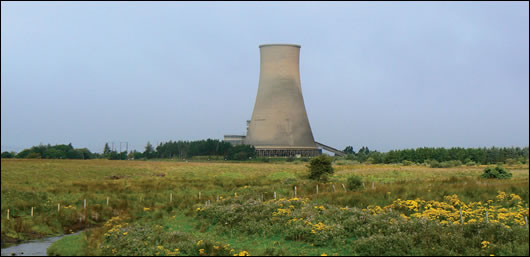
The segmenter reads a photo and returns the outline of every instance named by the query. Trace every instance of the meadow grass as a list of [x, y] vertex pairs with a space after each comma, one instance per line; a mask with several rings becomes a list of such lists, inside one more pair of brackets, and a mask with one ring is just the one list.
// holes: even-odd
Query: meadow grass
[[[345, 208], [365, 209], [371, 206], [389, 206], [399, 199], [421, 199], [425, 201], [444, 201], [444, 197], [457, 194], [461, 201], [468, 203], [496, 199], [500, 191], [520, 196], [522, 206], [528, 209], [529, 170], [527, 165], [507, 166], [508, 170], [513, 173], [513, 178], [505, 180], [490, 180], [478, 178], [486, 166], [464, 166], [449, 168], [431, 168], [419, 165], [346, 164], [334, 166], [336, 172], [328, 182], [317, 182], [307, 179], [307, 163], [293, 162], [251, 163], [212, 162], [135, 161], [84, 160], [41, 160], [1, 159], [1, 180], [2, 242], [11, 242], [71, 232], [92, 227], [84, 237], [78, 236], [54, 244], [53, 253], [63, 255], [81, 251], [92, 254], [153, 254], [176, 255], [171, 239], [176, 236], [182, 239], [178, 254], [196, 255], [200, 249], [208, 250], [209, 254], [227, 254], [219, 246], [228, 244], [237, 254], [246, 251], [256, 254], [277, 255], [363, 254], [377, 254], [380, 249], [371, 246], [379, 234], [371, 232], [357, 238], [341, 230], [332, 236], [344, 244], [354, 242], [366, 247], [362, 249], [332, 245], [319, 245], [318, 241], [286, 239], [291, 230], [281, 230], [286, 227], [283, 222], [273, 231], [265, 230], [247, 234], [250, 225], [257, 227], [264, 222], [245, 220], [241, 225], [228, 230], [222, 225], [201, 218], [196, 209], [205, 207], [205, 202], [210, 200], [210, 211], [231, 208], [237, 204], [272, 200], [275, 191], [278, 198], [292, 198], [294, 194], [293, 187], [297, 186], [297, 196], [307, 198], [312, 205], [325, 205], [332, 209]], [[159, 238], [159, 242], [149, 240], [143, 252], [124, 252], [123, 247], [101, 249], [101, 246], [127, 244], [119, 239], [110, 239], [104, 234], [109, 231], [103, 225], [113, 217], [123, 217], [129, 225], [118, 228], [121, 233], [131, 230], [130, 236], [159, 235], [151, 228], [156, 224], [162, 226], [167, 236]], [[362, 177], [365, 187], [355, 191], [345, 191], [342, 186], [352, 173]], [[509, 249], [500, 247], [494, 253], [517, 254], [528, 253], [528, 237], [526, 237], [526, 246], [516, 245]], [[449, 254], [485, 254], [480, 247], [475, 245], [467, 252], [455, 246], [457, 250], [445, 252]], [[396, 250], [398, 254], [435, 254], [424, 250], [424, 245], [412, 252]], [[456, 233], [458, 228], [433, 226], [438, 233]], [[416, 220], [399, 224], [399, 229], [409, 230], [418, 225]], [[267, 207], [261, 202], [250, 215], [259, 216]], [[369, 226], [391, 219], [383, 215], [370, 221]], [[198, 240], [207, 240], [209, 249], [199, 248], [196, 244]], [[519, 227], [502, 233], [519, 236]], [[222, 213], [212, 212], [211, 220], [221, 220]], [[453, 247], [441, 244], [432, 246], [439, 250]], [[469, 228], [474, 231], [488, 231], [489, 227]], [[383, 238], [377, 240], [392, 242], [400, 238]], [[408, 238], [404, 245], [414, 244], [414, 238]], [[35, 217], [30, 216], [31, 207], [35, 207]], [[236, 197], [240, 203], [225, 201]], [[87, 199], [87, 209], [83, 208], [83, 199]], [[10, 209], [10, 220], [6, 219], [7, 209]], [[323, 222], [341, 224], [323, 218]], [[222, 216], [227, 219], [239, 217], [235, 216]], [[84, 241], [89, 246], [85, 247], [79, 242]], [[318, 183], [319, 195], [314, 190]], [[169, 245], [157, 244], [167, 241]], [[58, 202], [62, 209], [57, 211]], [[218, 195], [222, 201], [216, 202]], [[109, 206], [105, 203], [109, 196]], [[317, 218], [319, 213], [312, 213]]]
[[81, 233], [62, 238], [55, 243], [50, 246], [47, 250], [47, 255], [52, 256], [62, 255], [63, 256], [84, 256], [87, 252], [86, 236], [85, 232], [81, 232]]

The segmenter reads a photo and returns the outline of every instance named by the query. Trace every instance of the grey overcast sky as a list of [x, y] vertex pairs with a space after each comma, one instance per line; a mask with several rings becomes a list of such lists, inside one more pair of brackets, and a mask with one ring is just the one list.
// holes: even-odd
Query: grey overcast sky
[[1, 6], [1, 151], [19, 151], [32, 145], [72, 143], [76, 148], [86, 147], [93, 151], [102, 152], [105, 142], [129, 142], [129, 147], [142, 151], [147, 141], [154, 144], [171, 140], [222, 139], [224, 134], [245, 134], [247, 120], [251, 118], [258, 86], [259, 70], [259, 45], [269, 43], [301, 44], [300, 67], [303, 97], [315, 140], [342, 149], [351, 144], [356, 152], [362, 145], [380, 151], [421, 147], [450, 147], [529, 146], [529, 2], [207, 2], [2, 2]]

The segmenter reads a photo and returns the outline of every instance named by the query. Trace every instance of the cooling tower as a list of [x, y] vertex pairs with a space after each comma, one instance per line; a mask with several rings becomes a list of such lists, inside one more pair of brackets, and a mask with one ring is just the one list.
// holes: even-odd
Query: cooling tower
[[318, 155], [322, 152], [315, 143], [308, 119], [301, 90], [299, 63], [300, 46], [289, 44], [266, 44], [260, 46], [260, 73], [258, 90], [254, 109], [245, 140], [246, 144], [254, 145], [259, 156], [313, 156]]

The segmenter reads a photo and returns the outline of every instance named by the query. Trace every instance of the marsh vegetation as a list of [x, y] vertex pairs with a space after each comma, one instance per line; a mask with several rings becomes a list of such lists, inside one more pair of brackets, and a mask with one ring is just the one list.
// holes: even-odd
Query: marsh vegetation
[[[528, 229], [523, 216], [528, 216], [529, 174], [527, 163], [503, 166], [513, 174], [509, 179], [481, 179], [486, 165], [462, 166], [434, 169], [424, 165], [334, 163], [333, 172], [326, 182], [310, 179], [306, 162], [237, 163], [209, 162], [73, 160], [2, 159], [1, 173], [2, 185], [2, 242], [11, 242], [74, 232], [86, 228], [90, 229], [65, 241], [57, 241], [51, 250], [53, 254], [69, 255], [73, 253], [99, 255], [223, 255], [231, 254], [272, 255], [384, 255], [388, 254], [405, 255], [528, 255]], [[360, 179], [360, 186], [358, 179], [347, 181], [354, 175]], [[297, 197], [293, 196], [296, 185]], [[10, 220], [6, 215], [9, 208]], [[459, 213], [462, 209], [462, 221]]]

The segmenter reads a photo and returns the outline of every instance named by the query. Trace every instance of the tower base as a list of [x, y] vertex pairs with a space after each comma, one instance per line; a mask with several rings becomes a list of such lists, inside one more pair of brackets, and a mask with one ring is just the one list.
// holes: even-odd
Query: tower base
[[312, 157], [317, 156], [322, 154], [322, 150], [317, 148], [304, 149], [296, 148], [268, 148], [256, 147], [256, 155], [259, 157]]

